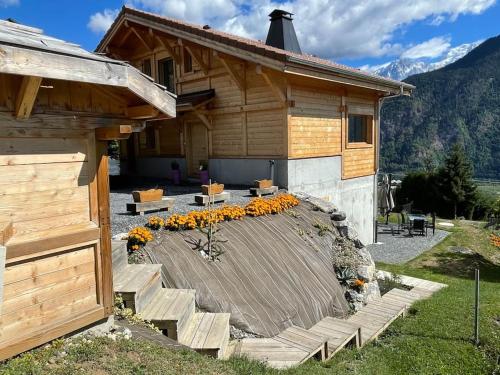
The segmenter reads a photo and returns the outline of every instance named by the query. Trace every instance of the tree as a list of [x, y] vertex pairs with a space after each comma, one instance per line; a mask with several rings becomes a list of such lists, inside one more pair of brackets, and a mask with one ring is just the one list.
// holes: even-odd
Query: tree
[[456, 143], [452, 148], [450, 153], [446, 158], [439, 172], [439, 180], [440, 190], [443, 198], [453, 209], [453, 215], [456, 220], [457, 214], [460, 213], [464, 215], [466, 210], [474, 207], [476, 195], [476, 186], [472, 180], [473, 171], [471, 163], [466, 155], [462, 144]]

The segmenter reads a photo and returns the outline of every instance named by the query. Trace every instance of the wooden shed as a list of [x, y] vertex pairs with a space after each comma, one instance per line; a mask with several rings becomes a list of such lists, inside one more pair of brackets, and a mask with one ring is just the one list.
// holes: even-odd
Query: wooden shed
[[273, 10], [266, 43], [237, 36], [211, 28], [124, 7], [96, 50], [126, 60], [178, 95], [177, 119], [154, 122], [154, 127], [122, 143], [121, 154], [125, 173], [168, 177], [171, 164], [179, 165], [184, 178], [197, 179], [200, 164], [207, 163], [211, 179], [228, 184], [251, 184], [255, 179], [273, 178], [276, 184], [293, 192], [302, 191], [331, 200], [357, 224], [364, 242], [369, 243], [373, 240], [373, 227], [379, 143], [379, 108], [384, 97], [398, 95], [409, 95], [413, 87], [405, 83], [381, 77], [303, 53], [295, 37], [290, 13], [280, 10]]
[[169, 119], [175, 117], [175, 98], [162, 86], [157, 85], [148, 77], [128, 64], [85, 51], [78, 46], [44, 35], [40, 29], [0, 20], [0, 247], [5, 258], [5, 266], [0, 269], [3, 290], [0, 319], [0, 359], [4, 359], [105, 318], [112, 313], [113, 308], [107, 143], [113, 139], [125, 139], [135, 132], [147, 128], [146, 120], [158, 118]]

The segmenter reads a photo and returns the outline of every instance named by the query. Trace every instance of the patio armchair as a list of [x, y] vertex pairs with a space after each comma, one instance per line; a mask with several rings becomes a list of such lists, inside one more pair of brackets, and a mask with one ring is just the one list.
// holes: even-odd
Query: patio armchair
[[436, 213], [434, 212], [432, 212], [431, 217], [432, 215], [432, 220], [431, 222], [427, 222], [425, 223], [425, 227], [426, 237], [427, 235], [427, 231], [428, 229], [432, 229], [432, 233], [433, 235], [435, 234], [436, 222]]
[[423, 219], [414, 219], [413, 222], [411, 229], [412, 233], [416, 233], [415, 232], [423, 236], [426, 232], [425, 229], [425, 220]]

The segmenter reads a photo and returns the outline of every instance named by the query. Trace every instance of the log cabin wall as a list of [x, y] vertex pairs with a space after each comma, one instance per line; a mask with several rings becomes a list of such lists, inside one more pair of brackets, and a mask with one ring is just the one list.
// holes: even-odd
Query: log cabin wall
[[110, 259], [101, 250], [110, 214], [106, 214], [107, 191], [100, 191], [107, 183], [107, 170], [97, 149], [100, 142], [96, 141], [95, 128], [106, 126], [113, 121], [109, 116], [119, 117], [124, 114], [124, 107], [110, 97], [112, 91], [107, 95], [94, 86], [53, 80], [42, 80], [30, 119], [18, 120], [13, 117], [24, 78], [20, 76], [0, 74], [0, 222], [11, 222], [12, 229], [6, 241], [6, 267], [4, 273], [4, 298], [0, 318], [0, 360], [85, 326], [109, 315], [112, 311], [112, 294]]
[[[277, 93], [278, 89], [285, 94], [286, 88], [284, 75], [262, 70], [255, 64], [233, 57], [215, 53], [210, 49], [194, 45], [189, 45], [192, 55], [192, 71], [186, 72], [184, 62], [189, 53], [187, 48], [175, 39], [170, 39], [171, 52], [158, 45], [152, 50], [119, 57], [129, 59], [135, 67], [143, 67], [145, 61], [151, 63], [151, 74], [155, 81], [159, 81], [158, 62], [170, 58], [175, 59], [175, 92], [179, 95], [214, 89], [216, 98], [204, 108], [180, 114], [177, 120], [152, 125], [159, 128], [158, 136], [159, 147], [155, 150], [139, 146], [139, 157], [186, 157], [189, 171], [194, 173], [200, 160], [227, 158], [286, 158], [288, 154], [287, 146], [287, 115], [285, 102]], [[200, 146], [201, 139], [192, 139], [193, 135], [200, 131], [200, 126], [205, 126], [207, 133], [207, 150], [194, 155], [192, 149]], [[132, 37], [126, 42], [128, 49], [141, 51], [140, 42]], [[163, 44], [168, 41], [163, 37]], [[142, 134], [134, 137], [142, 138]], [[200, 159], [188, 160], [195, 157]]]

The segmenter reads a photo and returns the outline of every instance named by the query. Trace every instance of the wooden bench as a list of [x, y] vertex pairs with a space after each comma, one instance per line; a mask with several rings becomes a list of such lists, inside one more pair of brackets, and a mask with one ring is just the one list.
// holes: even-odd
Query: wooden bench
[[127, 211], [132, 213], [132, 214], [136, 215], [138, 214], [142, 216], [146, 212], [167, 210], [173, 207], [174, 199], [172, 198], [163, 197], [162, 200], [146, 202], [139, 202], [127, 203], [126, 207]]
[[256, 187], [250, 188], [250, 194], [253, 196], [261, 197], [263, 195], [267, 195], [274, 194], [278, 192], [278, 186], [270, 186], [272, 187], [264, 188], [258, 188]]
[[211, 203], [224, 202], [230, 199], [230, 193], [228, 192], [222, 192], [222, 193], [211, 195], [205, 195], [203, 194], [195, 195], [195, 202], [199, 205], [206, 205], [210, 202]]

